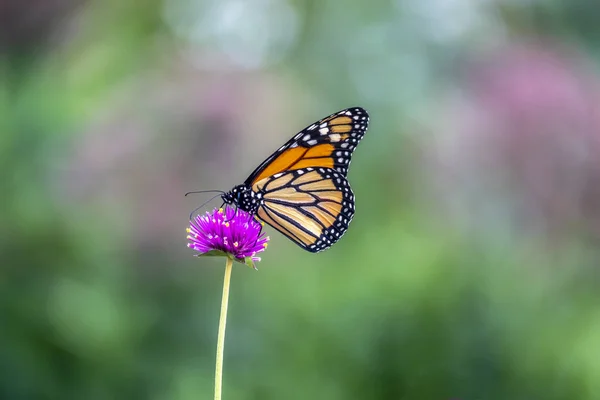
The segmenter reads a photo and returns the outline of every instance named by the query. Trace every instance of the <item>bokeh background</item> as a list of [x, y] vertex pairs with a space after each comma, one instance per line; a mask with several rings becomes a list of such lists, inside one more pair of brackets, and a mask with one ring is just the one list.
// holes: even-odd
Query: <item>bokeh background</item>
[[600, 2], [589, 0], [400, 0], [371, 2], [332, 0], [1, 0], [0, 17], [0, 399], [211, 399], [215, 348], [224, 260], [194, 258], [185, 241], [188, 214], [208, 196], [184, 197], [186, 190], [229, 189], [299, 129], [339, 109], [360, 104], [371, 113], [371, 127], [355, 155], [349, 174], [357, 199], [357, 214], [346, 236], [333, 248], [317, 255], [305, 252], [268, 227], [272, 240], [257, 272], [238, 264], [233, 273], [225, 357], [224, 399], [414, 399], [509, 400], [600, 399], [600, 381]]

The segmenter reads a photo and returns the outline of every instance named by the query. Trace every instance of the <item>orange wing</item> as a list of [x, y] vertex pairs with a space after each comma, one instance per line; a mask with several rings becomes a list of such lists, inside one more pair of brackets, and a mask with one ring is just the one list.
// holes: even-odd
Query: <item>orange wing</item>
[[329, 116], [307, 127], [296, 135], [273, 154], [254, 171], [248, 178], [245, 183], [251, 186], [260, 181], [281, 172], [309, 168], [325, 168], [335, 170], [345, 178], [351, 159], [352, 153], [367, 130], [369, 119], [368, 113], [362, 108], [356, 107], [343, 110]]
[[345, 177], [334, 169], [317, 167], [307, 167], [280, 172], [260, 180], [253, 185], [252, 190], [260, 195], [263, 200], [257, 211], [256, 216], [279, 231], [301, 247], [311, 252], [318, 252], [328, 248], [340, 239], [346, 231], [354, 214], [354, 195]]

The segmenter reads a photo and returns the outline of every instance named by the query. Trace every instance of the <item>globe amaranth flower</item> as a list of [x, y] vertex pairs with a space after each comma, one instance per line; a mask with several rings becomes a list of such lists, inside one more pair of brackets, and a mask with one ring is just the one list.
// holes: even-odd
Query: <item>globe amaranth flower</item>
[[216, 209], [203, 215], [198, 215], [191, 221], [187, 231], [188, 247], [200, 253], [198, 256], [216, 256], [220, 255], [230, 257], [239, 262], [244, 263], [255, 268], [254, 262], [258, 261], [262, 258], [255, 256], [266, 249], [269, 237], [262, 233], [262, 225], [251, 215], [239, 209], [235, 210], [229, 207], [224, 209]]

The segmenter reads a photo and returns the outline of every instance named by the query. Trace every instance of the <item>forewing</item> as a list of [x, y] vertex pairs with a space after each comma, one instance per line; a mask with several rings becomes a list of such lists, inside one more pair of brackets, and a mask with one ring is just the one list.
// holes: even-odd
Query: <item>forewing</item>
[[367, 130], [370, 115], [362, 108], [354, 107], [337, 112], [307, 127], [297, 134], [274, 153], [258, 167], [248, 178], [245, 183], [251, 186], [260, 181], [281, 172], [293, 170], [300, 170], [308, 168], [320, 168], [334, 170], [343, 177], [346, 176], [353, 152]]

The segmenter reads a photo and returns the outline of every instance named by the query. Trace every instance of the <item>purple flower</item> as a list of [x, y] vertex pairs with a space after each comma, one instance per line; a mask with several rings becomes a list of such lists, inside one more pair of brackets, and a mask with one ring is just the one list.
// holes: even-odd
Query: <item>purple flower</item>
[[198, 256], [216, 256], [220, 255], [228, 256], [239, 262], [255, 267], [253, 262], [262, 260], [256, 254], [262, 252], [266, 249], [269, 237], [261, 233], [261, 224], [251, 215], [241, 210], [235, 210], [226, 206], [225, 210], [216, 209], [203, 215], [198, 215], [191, 221], [187, 231], [188, 247], [199, 252]]

